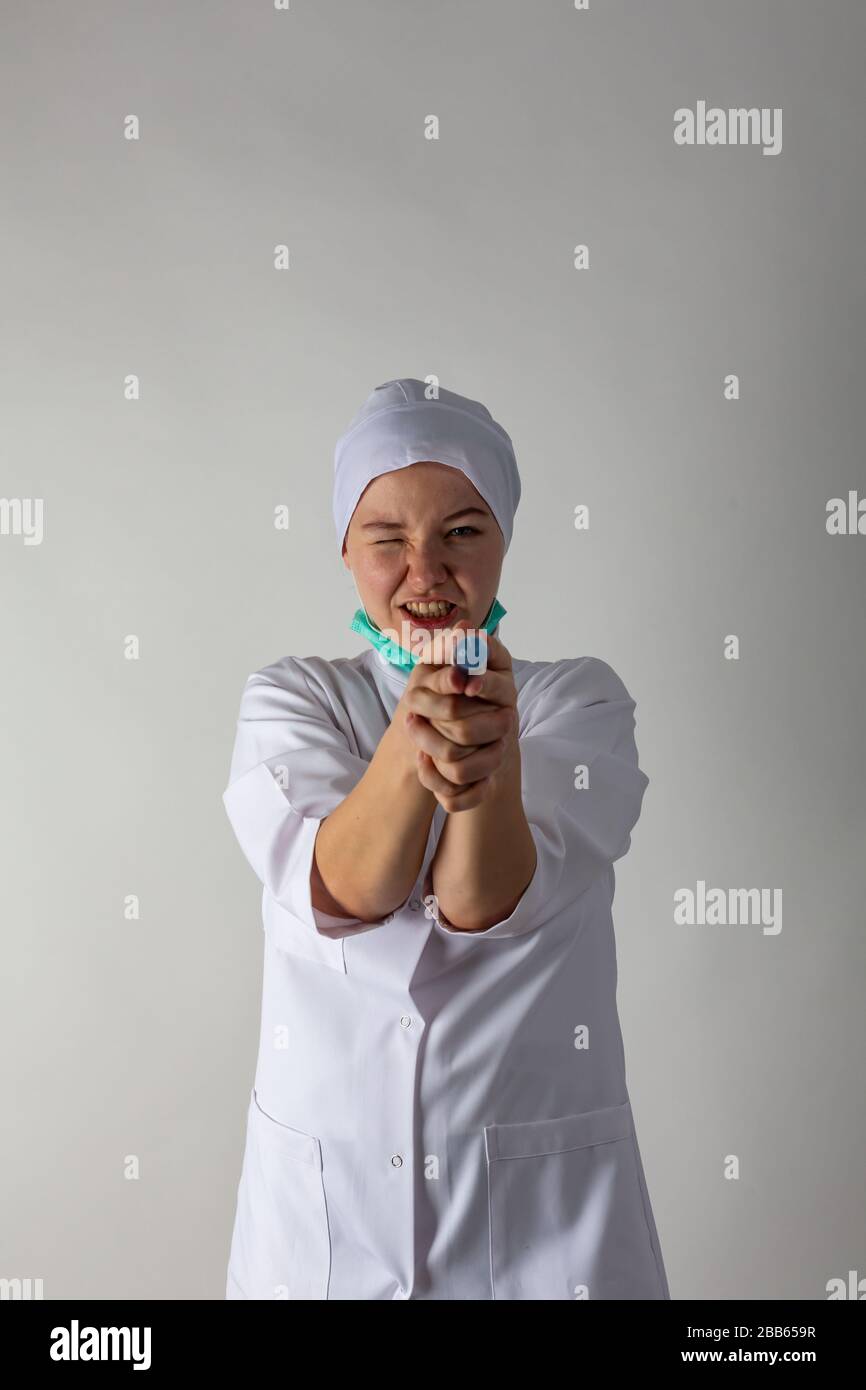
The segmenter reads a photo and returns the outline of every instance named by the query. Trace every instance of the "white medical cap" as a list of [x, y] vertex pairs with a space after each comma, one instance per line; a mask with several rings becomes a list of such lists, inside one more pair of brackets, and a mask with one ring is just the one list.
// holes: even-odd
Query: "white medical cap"
[[375, 388], [336, 445], [334, 467], [333, 514], [340, 552], [352, 516], [365, 487], [376, 477], [424, 460], [435, 461], [461, 469], [490, 508], [502, 532], [507, 551], [512, 536], [513, 520], [522, 491], [512, 441], [483, 404], [439, 387], [437, 399], [427, 399], [425, 382], [408, 377], [389, 381]]

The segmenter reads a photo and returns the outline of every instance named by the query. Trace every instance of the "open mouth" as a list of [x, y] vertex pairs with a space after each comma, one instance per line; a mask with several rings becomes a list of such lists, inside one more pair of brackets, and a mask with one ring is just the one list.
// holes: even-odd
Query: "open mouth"
[[451, 621], [458, 607], [453, 603], [434, 602], [410, 607], [406, 604], [401, 605], [401, 610], [408, 618], [413, 626], [430, 629], [445, 626]]

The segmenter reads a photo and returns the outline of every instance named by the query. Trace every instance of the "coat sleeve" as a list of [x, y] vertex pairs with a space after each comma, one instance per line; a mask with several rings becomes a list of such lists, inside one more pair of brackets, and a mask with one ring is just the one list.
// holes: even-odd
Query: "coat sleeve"
[[242, 694], [228, 784], [222, 800], [242, 851], [267, 892], [289, 916], [291, 932], [340, 936], [360, 919], [323, 914], [312, 906], [310, 881], [315, 840], [320, 824], [354, 788], [370, 764], [351, 750], [348, 738], [338, 725], [325, 690], [309, 679], [296, 660], [290, 658], [248, 677]]
[[519, 733], [523, 807], [537, 851], [536, 871], [511, 915], [482, 931], [468, 933], [455, 928], [439, 910], [432, 892], [429, 870], [424, 887], [428, 910], [440, 930], [481, 940], [520, 936], [545, 926], [570, 907], [629, 847], [649, 779], [639, 767], [635, 737], [634, 701], [613, 669], [598, 658], [586, 657], [553, 664], [547, 681], [525, 713], [526, 727]]

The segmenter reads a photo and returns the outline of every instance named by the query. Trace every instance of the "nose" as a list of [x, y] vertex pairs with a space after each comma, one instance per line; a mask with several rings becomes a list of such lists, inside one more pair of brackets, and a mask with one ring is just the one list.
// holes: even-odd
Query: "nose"
[[447, 581], [448, 572], [443, 560], [441, 552], [436, 542], [414, 547], [408, 566], [406, 577], [406, 585], [420, 596], [424, 595], [444, 585]]

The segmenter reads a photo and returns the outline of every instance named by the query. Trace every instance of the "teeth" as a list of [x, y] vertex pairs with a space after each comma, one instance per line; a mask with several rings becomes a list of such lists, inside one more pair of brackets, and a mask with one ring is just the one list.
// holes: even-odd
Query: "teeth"
[[441, 601], [434, 601], [429, 603], [408, 603], [404, 605], [414, 616], [431, 617], [443, 616], [452, 610], [453, 604], [448, 603]]

